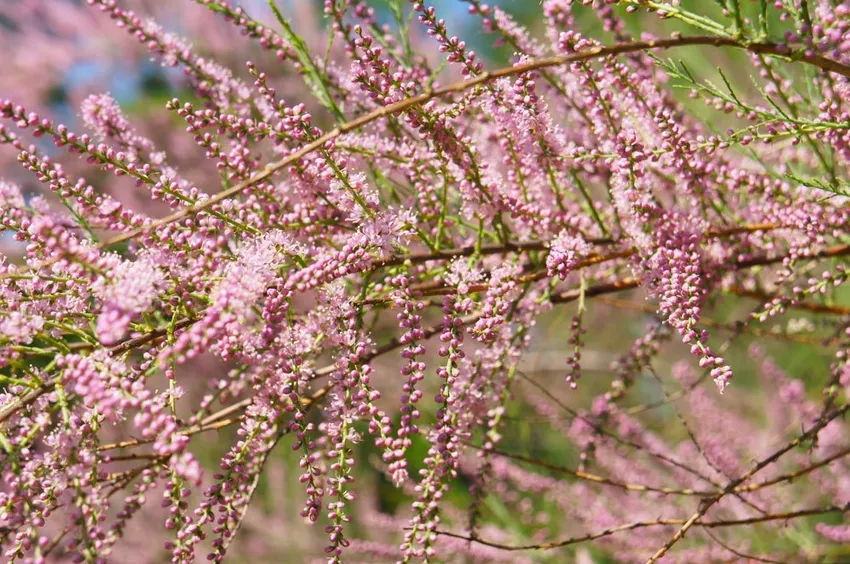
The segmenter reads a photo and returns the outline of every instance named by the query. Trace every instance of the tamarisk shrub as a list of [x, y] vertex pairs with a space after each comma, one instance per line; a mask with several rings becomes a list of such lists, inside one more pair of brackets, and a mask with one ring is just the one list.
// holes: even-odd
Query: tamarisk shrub
[[[841, 305], [850, 252], [847, 166], [850, 155], [850, 2], [843, 0], [544, 0], [528, 29], [503, 9], [474, 0], [458, 1], [475, 31], [456, 37], [457, 6], [442, 14], [427, 2], [391, 0], [379, 11], [363, 0], [324, 0], [324, 26], [309, 21], [310, 6], [256, 6], [259, 17], [224, 0], [181, 0], [152, 15], [146, 2], [36, 0], [4, 4], [2, 49], [29, 55], [29, 64], [3, 65], [0, 106], [2, 260], [0, 269], [0, 543], [7, 561], [190, 561], [256, 558], [272, 561], [529, 562], [601, 557], [640, 562], [835, 561], [850, 544], [850, 444], [846, 424], [850, 311]], [[128, 112], [96, 80], [65, 89], [75, 63], [91, 55], [106, 69], [151, 58], [166, 79], [158, 118]], [[500, 69], [471, 46], [498, 44], [511, 63]], [[556, 365], [541, 362], [547, 349], [557, 351]], [[64, 88], [62, 104], [51, 104], [48, 95]], [[300, 10], [297, 26], [280, 9]], [[91, 46], [97, 36], [115, 48]]]

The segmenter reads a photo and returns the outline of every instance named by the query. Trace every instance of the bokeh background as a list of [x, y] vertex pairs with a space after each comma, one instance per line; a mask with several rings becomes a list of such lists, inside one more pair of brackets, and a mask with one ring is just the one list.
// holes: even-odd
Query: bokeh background
[[[163, 109], [169, 99], [193, 100], [179, 67], [167, 68], [152, 60], [145, 48], [104, 16], [77, 0], [0, 0], [0, 97], [9, 97], [80, 132], [79, 104], [88, 94], [110, 92], [120, 103], [139, 132], [155, 141], [186, 176], [211, 193], [220, 179], [173, 113]], [[564, 385], [570, 323], [575, 306], [559, 308], [539, 319], [507, 414], [502, 449], [556, 465], [575, 467], [581, 463], [578, 448], [565, 439], [564, 428], [574, 421], [573, 411], [590, 410], [592, 400], [610, 389], [617, 376], [612, 367], [654, 320], [653, 309], [640, 291], [588, 303], [586, 347], [582, 360], [584, 375], [577, 391]], [[827, 375], [834, 350], [822, 343], [840, 328], [837, 322], [803, 312], [760, 326], [761, 334], [736, 333], [732, 322], [744, 318], [759, 302], [745, 298], [732, 298], [714, 305], [708, 313], [718, 344], [735, 337], [725, 356], [736, 371], [735, 382], [721, 398], [709, 381], [703, 384], [711, 401], [750, 420], [756, 428], [769, 427], [784, 409], [763, 392], [763, 361], [754, 343], [790, 376], [803, 382], [808, 395], [815, 399]], [[320, 559], [325, 536], [320, 526], [307, 526], [298, 515], [304, 493], [297, 480], [299, 455], [283, 444], [270, 458], [259, 492], [229, 557], [235, 562], [305, 562]], [[187, 37], [198, 52], [210, 56], [246, 79], [245, 60], [252, 60], [268, 73], [280, 96], [292, 104], [302, 102], [323, 115], [291, 66], [283, 66], [217, 15], [191, 0], [125, 0], [120, 4], [157, 21], [166, 29]], [[360, 470], [354, 529], [377, 541], [395, 542], [398, 519], [406, 516], [410, 493], [393, 488], [379, 467], [379, 454], [368, 440], [359, 445]], [[533, 536], [537, 530], [565, 530], [568, 517], [539, 499], [515, 499], [510, 503], [492, 497], [485, 501], [486, 518], [504, 528]], [[468, 14], [466, 4], [455, 0], [435, 0], [430, 2], [448, 22], [450, 32], [464, 38], [492, 68], [510, 63], [512, 51], [483, 30], [479, 18]], [[114, 560], [118, 562], [163, 562], [161, 514], [153, 509], [130, 524]], [[823, 543], [802, 519], [779, 532], [753, 530], [751, 549], [765, 551], [782, 543], [783, 548], [850, 561], [850, 553]], [[649, 373], [643, 373], [623, 406], [638, 406], [663, 400], [675, 388], [669, 376], [675, 363], [687, 357], [686, 347], [674, 339], [666, 343], [654, 366], [666, 389]], [[314, 53], [325, 53], [329, 39], [320, 0], [282, 0], [278, 5]], [[696, 49], [675, 52], [697, 75], [710, 75], [718, 65], [731, 70], [730, 77], [745, 93], [752, 90], [746, 58], [739, 53]], [[66, 155], [56, 155], [73, 175], [83, 175], [100, 190], [108, 191], [128, 205], [156, 216], [165, 213], [124, 181], [113, 179]], [[617, 562], [620, 558], [612, 548], [589, 544], [554, 552], [506, 556], [508, 561], [566, 562]], [[646, 427], [674, 443], [688, 438], [675, 410], [666, 404], [639, 414]], [[179, 375], [190, 396], [201, 397], [213, 375], [229, 368], [210, 358], [202, 358]], [[193, 450], [208, 468], [213, 468], [235, 438], [230, 430], [205, 434], [193, 443]], [[43, 193], [33, 177], [19, 166], [12, 151], [0, 146], [0, 176], [19, 183], [30, 194]], [[492, 1], [540, 35], [541, 7], [533, 0]], [[685, 28], [644, 14], [627, 18], [631, 34]], [[438, 64], [440, 54], [414, 21], [410, 38], [414, 48]], [[692, 103], [683, 91], [681, 100], [721, 131], [727, 118], [698, 103]], [[463, 475], [449, 493], [461, 513], [472, 500]], [[247, 0], [242, 4], [254, 18], [276, 25], [265, 2]], [[376, 373], [387, 382], [397, 377], [397, 363], [390, 359], [375, 363]], [[588, 13], [581, 30], [593, 37], [607, 38], [598, 21]], [[21, 252], [7, 235], [0, 237], [0, 250], [13, 259]], [[373, 0], [379, 19], [392, 25], [392, 15], [385, 1]], [[547, 415], [533, 406], [546, 402], [562, 406]], [[412, 451], [412, 460], [421, 460], [427, 447], [423, 441]], [[377, 341], [391, 337], [393, 328], [388, 324], [376, 334]], [[691, 0], [706, 11], [710, 0]], [[541, 475], [558, 473], [536, 468]], [[458, 76], [445, 73], [446, 82]]]

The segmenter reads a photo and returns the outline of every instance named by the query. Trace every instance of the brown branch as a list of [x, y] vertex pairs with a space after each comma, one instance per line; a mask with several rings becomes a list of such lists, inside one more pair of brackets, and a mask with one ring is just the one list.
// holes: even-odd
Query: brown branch
[[[510, 242], [503, 245], [487, 245], [477, 249], [471, 246], [432, 252], [425, 252], [394, 256], [381, 263], [380, 266], [386, 266], [399, 265], [408, 262], [415, 264], [420, 264], [425, 262], [441, 260], [451, 260], [456, 258], [470, 256], [477, 253], [481, 255], [504, 254], [514, 252], [518, 253], [543, 250], [547, 249], [551, 241]], [[614, 239], [604, 238], [593, 238], [586, 241], [591, 244], [601, 246], [615, 243]]]
[[[248, 407], [253, 402], [253, 398], [246, 398], [210, 415], [197, 424], [187, 428], [180, 433], [189, 436], [205, 431], [221, 429], [242, 420], [242, 416], [231, 418], [223, 419]], [[394, 338], [383, 345], [374, 348], [364, 355], [363, 362], [368, 362], [381, 355], [385, 354], [402, 346], [400, 338]], [[104, 451], [137, 446], [152, 443], [156, 439], [132, 439], [130, 440], [99, 446], [98, 451]], [[332, 386], [326, 385], [315, 392], [307, 399], [302, 400], [302, 406], [310, 407], [327, 394]], [[327, 365], [316, 370], [313, 374], [313, 379], [330, 375], [336, 369], [336, 365]], [[443, 324], [437, 324], [424, 330], [424, 339], [429, 339], [443, 330]], [[473, 323], [478, 319], [478, 315], [472, 315], [463, 318], [465, 324]]]
[[554, 403], [573, 417], [584, 422], [596, 432], [624, 446], [643, 452], [664, 463], [682, 470], [720, 489], [720, 485], [715, 483], [710, 477], [691, 467], [671, 457], [640, 444], [621, 437], [615, 433], [608, 430], [595, 421], [582, 415], [562, 402], [545, 387], [535, 381], [523, 372], [518, 370], [517, 374], [538, 389]]
[[[626, 250], [604, 255], [594, 255], [580, 262], [575, 268], [576, 270], [607, 262], [621, 258], [625, 258], [633, 254], [633, 250]], [[410, 290], [422, 296], [446, 295], [455, 293], [458, 287], [449, 285], [448, 286], [428, 287], [421, 290], [419, 286], [413, 285]], [[533, 282], [545, 279], [548, 275], [547, 271], [541, 270], [530, 274], [517, 277], [516, 282], [522, 284]], [[469, 285], [468, 292], [481, 292], [489, 289], [489, 285], [485, 283]], [[387, 302], [388, 298], [373, 300], [364, 300], [361, 304], [374, 304]]]
[[[743, 269], [750, 268], [754, 266], [761, 266], [773, 264], [780, 262], [786, 258], [785, 256], [763, 256], [752, 258], [738, 262], [735, 266], [739, 269]], [[802, 257], [806, 259], [821, 258], [831, 258], [839, 256], [845, 256], [850, 254], [850, 245], [836, 245], [820, 251], [809, 256]]]
[[[404, 255], [390, 259], [383, 264], [400, 264], [409, 259], [419, 262], [426, 262], [430, 260], [447, 259], [474, 254], [474, 248], [465, 247], [441, 252]], [[722, 230], [712, 230], [705, 235], [709, 238], [717, 238], [761, 231], [767, 231], [786, 228], [782, 225], [773, 223], [761, 223], [763, 224], [744, 225]], [[451, 295], [457, 291], [457, 287], [452, 285], [440, 285], [433, 282], [427, 282], [416, 285], [411, 285], [409, 289], [421, 296]], [[598, 264], [632, 256], [636, 251], [632, 249], [625, 249], [605, 255], [592, 255], [575, 266], [573, 270], [578, 270]], [[528, 242], [494, 246], [486, 248], [489, 254], [503, 253], [527, 250], [543, 249], [548, 247], [549, 242]], [[741, 270], [752, 267], [774, 264], [785, 259], [786, 255], [772, 256], [767, 255], [740, 261], [734, 265], [735, 269]], [[809, 258], [819, 258], [841, 256], [850, 254], [850, 245], [838, 245], [815, 253]], [[516, 281], [521, 284], [547, 278], [547, 272], [542, 270], [518, 277]], [[375, 305], [389, 302], [389, 297], [364, 300], [357, 305]], [[469, 285], [469, 292], [477, 292], [486, 291], [489, 287], [486, 283]], [[608, 245], [617, 242], [606, 239], [592, 240], [601, 245]]]
[[[789, 308], [809, 311], [815, 313], [826, 313], [838, 315], [850, 315], [850, 308], [840, 306], [820, 304], [807, 302], [795, 301], [784, 305]], [[782, 296], [774, 295], [765, 292], [748, 290], [738, 288], [734, 288], [730, 291], [736, 295], [743, 297], [761, 300], [766, 302]]]
[[834, 461], [844, 457], [850, 455], [850, 446], [833, 455], [804, 468], [772, 479], [757, 483], [738, 487], [735, 491], [742, 492], [749, 492], [759, 490], [769, 486], [784, 482], [789, 482], [827, 465]]
[[41, 397], [54, 389], [56, 382], [51, 381], [44, 384], [39, 388], [29, 391], [22, 396], [6, 404], [0, 412], [0, 425], [15, 413], [19, 410], [33, 403]]
[[[742, 270], [756, 266], [765, 266], [781, 262], [787, 258], [785, 254], [775, 256], [765, 256], [741, 261], [735, 264], [735, 270]], [[827, 258], [841, 256], [850, 255], [850, 245], [838, 245], [820, 251], [807, 258]], [[610, 255], [594, 257], [588, 260], [588, 265], [582, 264], [576, 268], [582, 268], [586, 266], [628, 256], [633, 253], [630, 251], [623, 251], [618, 253], [614, 253]], [[629, 287], [636, 287], [639, 282], [635, 279], [628, 279], [629, 284], [635, 284]], [[587, 293], [584, 295], [589, 296], [594, 294]]]
[[[476, 251], [473, 246], [434, 252], [396, 255], [380, 263], [374, 263], [372, 269], [409, 262], [416, 264], [436, 260], [449, 260], [460, 257], [473, 255]], [[542, 250], [548, 248], [550, 241], [529, 241], [485, 246], [477, 251], [483, 255]], [[110, 348], [111, 354], [121, 354], [154, 341], [165, 336], [170, 328], [162, 327], [139, 336], [125, 340]], [[706, 236], [712, 238], [780, 229], [787, 227], [774, 223], [762, 223], [738, 226], [726, 229], [709, 231]], [[631, 255], [631, 252], [622, 251], [611, 255], [599, 255], [591, 257], [576, 268], [588, 266]], [[449, 293], [445, 288], [454, 288], [428, 283], [411, 288], [424, 290], [423, 295], [438, 295]], [[200, 320], [203, 309], [195, 317], [181, 319], [176, 322], [173, 329], [178, 330], [189, 326]], [[604, 238], [592, 238], [587, 241], [595, 245], [603, 246], [613, 244], [617, 241]], [[74, 343], [69, 346], [74, 351], [91, 349], [97, 346], [92, 343]], [[541, 271], [521, 278], [520, 282], [539, 280], [545, 277]], [[359, 302], [363, 305], [385, 303], [387, 299], [376, 299]], [[486, 289], [486, 285], [473, 285], [473, 291], [482, 291]], [[59, 352], [55, 347], [46, 347], [41, 352]]]
[[850, 409], [849, 403], [828, 416], [824, 415], [808, 430], [769, 456], [761, 460], [747, 472], [737, 479], [730, 482], [723, 492], [711, 498], [704, 500], [700, 507], [681, 527], [672, 538], [668, 541], [647, 560], [647, 564], [653, 564], [663, 557], [707, 511], [721, 500], [726, 494], [734, 492], [736, 488], [762, 469], [776, 461], [786, 453], [807, 440], [812, 438], [830, 422]]
[[[414, 253], [392, 257], [381, 263], [380, 266], [398, 265], [407, 262], [415, 264], [438, 260], [450, 260], [460, 257], [470, 256], [474, 254], [485, 255], [535, 251], [548, 249], [551, 241], [541, 241], [513, 242], [496, 245], [486, 245], [477, 249], [473, 246], [430, 252]], [[711, 238], [753, 233], [761, 231], [770, 231], [784, 228], [793, 229], [793, 227], [771, 222], [736, 226], [720, 230], [711, 230], [706, 233], [706, 237]], [[610, 238], [588, 238], [585, 242], [597, 246], [606, 246], [619, 242]]]
[[[800, 335], [784, 333], [777, 333], [755, 327], [743, 326], [739, 323], [724, 323], [702, 316], [699, 321], [699, 325], [714, 329], [736, 333], [741, 332], [747, 333], [760, 338], [770, 338], [812, 345], [827, 346], [837, 340], [834, 336], [821, 338], [808, 335]], [[598, 298], [600, 302], [613, 307], [638, 311], [657, 315], [658, 308], [650, 304], [631, 301], [606, 296]], [[794, 304], [788, 307], [795, 308]], [[676, 392], [670, 395], [674, 396]]]
[[[4, 406], [0, 412], [0, 425], [18, 411], [33, 403], [43, 395], [53, 390], [57, 382], [51, 381], [34, 390], [29, 391], [24, 395]], [[631, 289], [639, 285], [637, 278], [628, 278], [587, 288], [584, 293], [585, 297], [589, 297]], [[147, 334], [116, 345], [113, 350], [124, 352], [152, 341], [164, 334], [165, 329], [159, 329]], [[750, 259], [737, 264], [738, 268], [758, 265], [766, 265], [783, 261], [785, 256], [775, 256]], [[850, 245], [838, 245], [816, 253], [811, 257], [832, 257], [850, 254]], [[552, 303], [565, 303], [574, 301], [580, 298], [581, 290], [569, 290], [551, 297]], [[401, 346], [397, 338], [373, 350], [367, 360]], [[617, 258], [613, 255], [624, 255], [625, 250], [611, 255], [595, 257], [591, 259], [595, 265], [605, 260]], [[754, 229], [763, 230], [769, 227], [765, 225], [738, 227], [730, 231], [741, 233], [740, 228], [749, 231]], [[426, 330], [426, 339], [442, 330], [442, 325], [437, 325]], [[333, 372], [333, 366], [318, 369], [316, 376], [325, 376]], [[197, 318], [180, 320], [179, 327], [184, 327], [196, 322]], [[476, 317], [465, 320], [465, 323], [475, 322]], [[534, 278], [541, 276], [538, 274], [530, 275]]]
[[[489, 449], [489, 451], [500, 456], [542, 467], [552, 471], [569, 475], [579, 479], [615, 487], [629, 491], [646, 492], [654, 492], [669, 495], [703, 496], [712, 495], [719, 492], [647, 486], [642, 484], [635, 484], [620, 482], [611, 479], [549, 463], [521, 455], [507, 452], [497, 449]], [[799, 471], [756, 484], [736, 487], [735, 492], [750, 492], [783, 482], [792, 480], [827, 465], [837, 459], [850, 454], [850, 446], [832, 456]], [[748, 524], [767, 517], [764, 515], [746, 520]], [[700, 523], [701, 527], [720, 526], [716, 523]], [[481, 450], [480, 446], [467, 443], [469, 447]], [[733, 522], [724, 522], [729, 526]], [[770, 560], [761, 561], [776, 562]], [[723, 546], [731, 551], [729, 547]]]
[[69, 532], [71, 528], [67, 527], [61, 531], [54, 536], [44, 547], [42, 551], [42, 557], [47, 557], [61, 542], [64, 538]]
[[[228, 426], [239, 421], [241, 417], [220, 420], [243, 409], [252, 404], [253, 398], [247, 398], [208, 416], [198, 424], [188, 427], [182, 434], [191, 435], [210, 430], [217, 430]], [[585, 290], [585, 296], [591, 296], [620, 291], [632, 288], [637, 285], [636, 279], [627, 279], [591, 287]], [[401, 339], [397, 337], [380, 346], [375, 347], [363, 356], [363, 362], [368, 362], [377, 357], [392, 351], [402, 346]], [[104, 451], [137, 446], [151, 443], [155, 439], [133, 439], [114, 443], [110, 443], [99, 447], [98, 451]], [[552, 303], [565, 303], [577, 300], [581, 294], [578, 290], [570, 290], [551, 297]], [[303, 401], [303, 405], [308, 407], [318, 401], [331, 389], [328, 385], [316, 391], [309, 399]], [[425, 328], [423, 338], [426, 340], [441, 332], [445, 326], [441, 323]], [[313, 379], [328, 376], [336, 369], [336, 365], [329, 365], [318, 369], [314, 372]], [[464, 325], [472, 324], [480, 317], [477, 313], [462, 318]]]
[[[689, 439], [705, 462], [719, 475], [730, 478], [715, 462], [707, 453], [699, 442], [695, 433], [675, 402], [671, 401], [671, 394], [667, 392], [663, 381], [649, 362], [646, 367], [650, 373], [658, 383], [662, 392], [666, 400], [674, 412], [680, 424], [684, 429]], [[738, 493], [733, 491], [731, 494], [763, 515], [767, 513], [754, 503], [746, 499]], [[687, 388], [682, 388], [680, 391], [684, 392]]]
[[645, 367], [657, 382], [662, 393], [667, 403], [672, 409], [678, 421], [685, 431], [688, 438], [705, 462], [719, 475], [725, 475], [723, 471], [707, 454], [698, 440], [690, 425], [675, 403], [671, 399], [671, 395], [664, 386], [664, 382], [654, 369], [650, 360]]
[[[615, 434], [608, 431], [596, 423], [582, 416], [562, 403], [547, 390], [520, 372], [521, 376], [538, 388], [563, 409], [570, 413], [573, 417], [580, 418], [587, 423], [598, 433], [611, 438], [621, 444], [644, 451], [657, 459], [682, 469], [720, 489], [720, 485], [716, 483], [709, 477], [683, 463], [665, 455], [654, 451], [641, 445], [621, 438]], [[585, 296], [598, 295], [617, 288], [630, 288], [637, 284], [637, 279], [628, 279], [621, 281], [616, 281], [607, 285], [602, 285], [586, 290]], [[702, 377], [684, 389], [669, 395], [665, 401], [649, 407], [657, 407], [673, 400], [673, 396], [677, 394], [677, 398], [683, 396], [691, 390], [695, 388], [710, 374], [707, 370]], [[566, 302], [577, 299], [581, 296], [581, 290], [573, 290], [563, 296]], [[732, 493], [746, 504], [761, 512], [763, 511], [736, 493]], [[733, 336], [720, 349], [724, 349], [730, 343]], [[648, 406], [642, 406], [642, 410], [646, 410]]]
[[[0, 425], [12, 415], [21, 409], [33, 403], [43, 395], [52, 391], [55, 387], [56, 381], [52, 380], [33, 390], [4, 406], [0, 413]], [[110, 354], [121, 354], [160, 338], [167, 334], [169, 328], [160, 328], [138, 337], [129, 339], [109, 348]], [[194, 323], [200, 318], [186, 318], [175, 323], [175, 329], [181, 329]], [[83, 343], [76, 348], [81, 349], [94, 348], [95, 344]], [[58, 353], [56, 349], [46, 349]]]
[[[116, 345], [110, 349], [110, 354], [120, 354], [124, 353], [151, 342], [161, 337], [165, 337], [170, 329], [169, 327], [164, 327], [150, 332], [135, 338], [131, 338]], [[173, 330], [177, 330], [182, 329], [191, 325], [198, 321], [201, 317], [193, 317], [179, 320], [173, 325]]]
[[[661, 493], [665, 495], [708, 496], [718, 493], [717, 491], [707, 490], [681, 489], [652, 486], [622, 482], [601, 476], [549, 463], [521, 455], [507, 452], [494, 448], [490, 448], [486, 451], [504, 457], [523, 462], [544, 468], [556, 472], [566, 474], [578, 479], [623, 489], [628, 491]], [[483, 450], [481, 446], [468, 443], [463, 443], [467, 446], [477, 450]]]
[[[619, 292], [637, 288], [640, 281], [636, 278], [625, 278], [616, 281], [595, 285], [585, 289], [583, 293], [585, 298], [590, 298], [606, 294]], [[560, 304], [567, 303], [578, 300], [582, 294], [581, 289], [573, 289], [551, 296], [550, 301], [554, 304]]]
[[[477, 537], [470, 536], [439, 530], [433, 532], [438, 535], [446, 536], [507, 551], [546, 550], [563, 547], [609, 536], [618, 533], [642, 528], [662, 526], [674, 526], [686, 524], [685, 519], [660, 519], [649, 521], [639, 521], [608, 528], [601, 531], [559, 541], [526, 545], [508, 545], [491, 541]], [[704, 528], [718, 528], [749, 525], [773, 521], [779, 521], [836, 512], [843, 513], [850, 511], [850, 504], [841, 506], [834, 505], [825, 507], [804, 509], [785, 513], [771, 514], [756, 517], [732, 520], [698, 521], [692, 525]]]
[[744, 559], [744, 561], [756, 561], [771, 564], [788, 564], [785, 562], [771, 559], [749, 554], [746, 554], [733, 548], [714, 535], [708, 528], [704, 531], [709, 538], [724, 549], [738, 557]]
[[[191, 436], [202, 432], [221, 429], [231, 425], [241, 420], [241, 416], [233, 418], [224, 419], [205, 425], [201, 424], [192, 426], [178, 433], [187, 436]], [[157, 439], [132, 439], [115, 443], [111, 443], [98, 447], [98, 452], [131, 447], [152, 443]], [[158, 455], [135, 454], [133, 455], [128, 455], [109, 457], [107, 461], [112, 461], [127, 460], [137, 458], [162, 458]]]
[[641, 51], [699, 45], [707, 46], [740, 48], [755, 53], [786, 57], [850, 78], [850, 68], [840, 62], [817, 55], [804, 53], [790, 54], [784, 46], [772, 43], [746, 43], [732, 38], [711, 36], [684, 36], [678, 35], [671, 38], [594, 47], [578, 53], [543, 58], [485, 73], [473, 78], [435, 89], [427, 89], [421, 94], [377, 109], [360, 117], [339, 125], [281, 160], [267, 165], [262, 171], [243, 182], [221, 191], [205, 200], [134, 230], [124, 233], [101, 244], [101, 248], [129, 240], [163, 226], [176, 222], [205, 210], [229, 198], [262, 181], [344, 134], [378, 120], [426, 103], [434, 98], [465, 91], [500, 78], [512, 76], [551, 67]]

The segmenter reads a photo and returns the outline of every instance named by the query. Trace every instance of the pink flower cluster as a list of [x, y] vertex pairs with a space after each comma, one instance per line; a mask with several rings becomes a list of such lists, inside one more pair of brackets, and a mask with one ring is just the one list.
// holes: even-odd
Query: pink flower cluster
[[[850, 3], [838, 1], [723, 2], [723, 10], [670, 0], [546, 0], [530, 27], [501, 7], [468, 0], [463, 19], [421, 1], [389, 2], [386, 14], [362, 0], [325, 0], [323, 28], [307, 3], [236, 7], [223, 0], [198, 0], [191, 9], [140, 1], [0, 0], [0, 48], [12, 60], [0, 74], [0, 194], [0, 548], [9, 562], [214, 561], [273, 558], [418, 562], [525, 562], [551, 550], [552, 559], [581, 561], [604, 553], [620, 561], [828, 561], [850, 542], [850, 452], [844, 415], [850, 408], [850, 310], [843, 305], [850, 222]], [[76, 64], [95, 56], [99, 71], [151, 72], [158, 94], [126, 105], [115, 86], [95, 79], [70, 88]], [[710, 49], [723, 64], [719, 78], [691, 67]], [[629, 36], [631, 16], [660, 35]], [[503, 69], [488, 61], [495, 45], [511, 57]], [[643, 20], [658, 16], [692, 29], [686, 33]]]

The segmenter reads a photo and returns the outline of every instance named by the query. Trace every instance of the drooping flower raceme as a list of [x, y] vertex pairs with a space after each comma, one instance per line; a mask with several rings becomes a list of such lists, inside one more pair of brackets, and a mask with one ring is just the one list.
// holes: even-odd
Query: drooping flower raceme
[[[845, 302], [850, 140], [850, 9], [845, 2], [698, 2], [619, 0], [546, 0], [528, 27], [512, 8], [464, 0], [465, 17], [426, 1], [388, 2], [386, 11], [363, 0], [326, 0], [324, 28], [308, 1], [238, 7], [224, 0], [154, 3], [137, 0], [0, 0], [1, 50], [11, 61], [0, 73], [0, 202], [0, 547], [11, 562], [210, 561], [274, 560], [488, 562], [605, 558], [629, 561], [830, 561], [842, 555], [850, 497], [847, 431], [850, 335]], [[133, 104], [121, 81], [139, 75]], [[705, 68], [703, 50], [723, 69]]]

